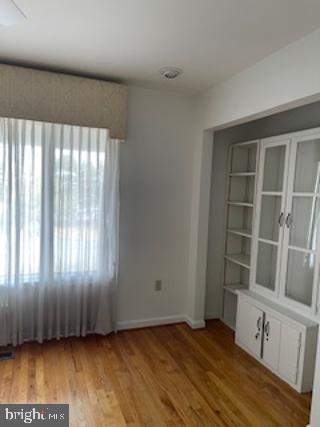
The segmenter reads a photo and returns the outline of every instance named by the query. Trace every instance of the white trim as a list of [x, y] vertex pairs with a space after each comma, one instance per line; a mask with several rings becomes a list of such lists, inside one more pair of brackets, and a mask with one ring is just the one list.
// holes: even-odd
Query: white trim
[[294, 192], [294, 190], [292, 193], [292, 197], [314, 197], [318, 198], [320, 197], [320, 193], [318, 192]]
[[250, 255], [242, 254], [228, 254], [230, 255], [225, 255], [225, 259], [228, 261], [238, 265], [242, 266], [242, 267], [250, 270]]
[[232, 172], [228, 174], [230, 175], [228, 176], [233, 177], [255, 177], [256, 173], [254, 172]]
[[279, 246], [279, 242], [263, 238], [259, 237], [257, 238], [259, 242], [258, 243], [260, 242], [276, 246]]
[[252, 145], [260, 143], [259, 142], [259, 140], [258, 139], [252, 140], [251, 140], [243, 142], [236, 142], [230, 145], [233, 147], [244, 147], [248, 145]]
[[233, 206], [248, 207], [253, 208], [253, 203], [241, 202], [232, 201], [228, 200], [227, 203], [229, 205]]
[[187, 323], [190, 328], [195, 329], [205, 328], [205, 320], [200, 320], [196, 321], [192, 319], [185, 315], [172, 315], [174, 316], [161, 317], [141, 319], [136, 320], [122, 321], [117, 322], [117, 330], [126, 330], [143, 328], [155, 326], [167, 325], [181, 323]]
[[283, 139], [290, 139], [293, 137], [298, 139], [301, 141], [306, 138], [307, 140], [311, 138], [310, 137], [314, 136], [319, 137], [320, 127], [304, 130], [291, 132], [290, 133], [282, 134], [265, 138], [263, 140], [267, 142], [276, 142]]
[[141, 319], [125, 321], [121, 321], [117, 322], [117, 329], [120, 330], [125, 330], [141, 328], [149, 327], [154, 326], [166, 325], [170, 324], [179, 323], [185, 322], [185, 316], [183, 315], [174, 315], [172, 316], [163, 317], [149, 318]]
[[261, 190], [261, 195], [264, 196], [277, 196], [282, 197], [284, 193], [283, 191], [267, 191]]
[[190, 318], [190, 317], [186, 315], [184, 318], [185, 323], [187, 323], [190, 328], [193, 329], [201, 329], [206, 327], [206, 323], [205, 320], [194, 320]]
[[288, 245], [287, 249], [299, 252], [302, 252], [308, 254], [312, 254], [316, 255], [317, 251], [316, 250], [308, 249], [303, 248], [298, 246], [294, 246], [289, 244]]
[[228, 233], [241, 236], [250, 239], [252, 238], [252, 231], [244, 229], [228, 228], [226, 229], [226, 233]]

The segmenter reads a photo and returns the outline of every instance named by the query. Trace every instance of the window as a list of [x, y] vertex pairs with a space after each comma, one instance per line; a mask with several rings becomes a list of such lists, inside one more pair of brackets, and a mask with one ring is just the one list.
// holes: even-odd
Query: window
[[117, 176], [117, 155], [111, 155], [117, 149], [109, 139], [106, 130], [11, 119], [0, 119], [0, 240], [0, 283], [4, 285], [18, 282], [24, 284], [47, 280], [80, 281], [89, 280], [101, 274], [101, 269], [112, 274], [115, 255], [115, 234], [117, 221], [115, 211], [115, 183]]

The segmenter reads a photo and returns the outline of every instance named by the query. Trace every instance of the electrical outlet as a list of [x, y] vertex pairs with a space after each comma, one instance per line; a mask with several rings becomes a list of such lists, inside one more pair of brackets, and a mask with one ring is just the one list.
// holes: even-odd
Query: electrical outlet
[[155, 281], [155, 291], [161, 291], [162, 289], [162, 280], [159, 279]]

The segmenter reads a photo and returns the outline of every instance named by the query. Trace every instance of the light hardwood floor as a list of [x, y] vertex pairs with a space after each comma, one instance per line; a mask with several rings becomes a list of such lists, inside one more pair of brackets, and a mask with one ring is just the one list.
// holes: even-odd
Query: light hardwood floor
[[48, 342], [43, 345], [28, 343], [17, 349], [15, 360], [0, 361], [0, 403], [70, 403], [71, 427], [88, 426], [223, 426], [247, 427], [272, 426], [294, 426], [305, 427], [308, 422], [310, 395], [299, 395], [235, 345], [233, 341], [233, 333], [219, 321], [209, 321], [206, 329], [195, 331], [183, 324], [123, 332], [107, 337], [92, 336], [87, 338], [73, 338]]

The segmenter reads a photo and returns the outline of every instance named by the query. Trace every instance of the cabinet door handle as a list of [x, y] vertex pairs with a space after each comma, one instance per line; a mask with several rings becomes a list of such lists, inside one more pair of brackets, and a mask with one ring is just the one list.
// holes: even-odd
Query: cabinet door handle
[[278, 217], [278, 222], [281, 228], [283, 226], [284, 222], [284, 212], [281, 212], [279, 218]]
[[257, 320], [257, 328], [260, 333], [261, 327], [262, 318], [260, 316]]
[[269, 337], [270, 329], [270, 325], [269, 321], [267, 321], [264, 328], [264, 331], [266, 335], [266, 337]]
[[292, 214], [290, 213], [289, 213], [286, 218], [286, 222], [285, 220], [287, 228], [289, 229], [293, 222]]

